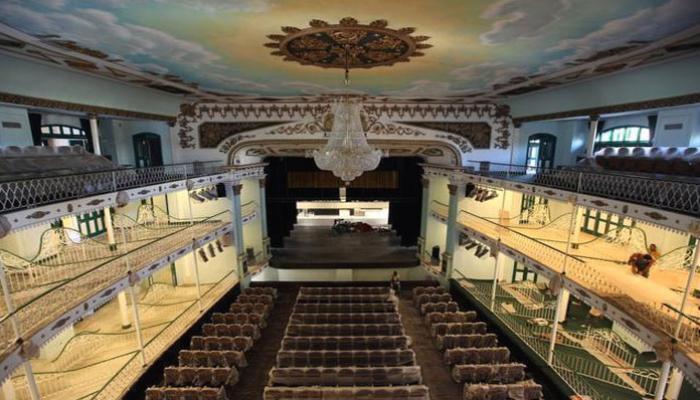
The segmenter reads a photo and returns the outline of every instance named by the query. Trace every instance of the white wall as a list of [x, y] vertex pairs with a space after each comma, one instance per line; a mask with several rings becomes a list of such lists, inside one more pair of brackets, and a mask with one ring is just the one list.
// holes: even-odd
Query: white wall
[[0, 92], [60, 101], [148, 113], [173, 116], [177, 114], [182, 97], [146, 88], [129, 85], [119, 82], [82, 73], [75, 72], [60, 68], [3, 54], [0, 58]]
[[698, 70], [700, 70], [700, 55], [696, 55], [609, 75], [581, 82], [513, 97], [505, 101], [511, 108], [512, 117], [520, 117], [545, 114], [636, 102], [678, 96], [700, 92], [700, 79], [698, 79]]
[[103, 154], [110, 155], [112, 160], [121, 165], [128, 165], [136, 167], [133, 140], [133, 136], [140, 133], [153, 133], [159, 135], [161, 139], [161, 146], [164, 165], [173, 163], [171, 139], [170, 134], [170, 128], [167, 123], [162, 121], [138, 120], [100, 119], [99, 121], [100, 141]]
[[[25, 108], [18, 107], [0, 106], [0, 147], [13, 146], [31, 146], [33, 143], [32, 135], [27, 112]], [[20, 124], [20, 128], [6, 128], [2, 126], [2, 122], [16, 123]]]
[[557, 166], [574, 164], [577, 156], [581, 156], [585, 155], [585, 146], [588, 133], [587, 120], [578, 119], [576, 120], [548, 121], [539, 121], [522, 124], [519, 139], [515, 151], [513, 164], [520, 165], [525, 165], [528, 139], [531, 135], [541, 133], [546, 133], [554, 135], [557, 139], [555, 151], [555, 156], [554, 165]]

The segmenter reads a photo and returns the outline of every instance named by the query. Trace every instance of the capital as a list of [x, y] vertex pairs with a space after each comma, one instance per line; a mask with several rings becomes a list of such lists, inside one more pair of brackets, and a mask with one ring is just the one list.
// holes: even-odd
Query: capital
[[450, 183], [450, 184], [447, 185], [449, 192], [450, 195], [457, 195], [458, 185]]
[[430, 180], [426, 178], [423, 178], [422, 181], [422, 185], [425, 189], [429, 188], [430, 182]]
[[267, 178], [263, 177], [259, 179], [258, 183], [260, 188], [265, 188], [266, 186], [266, 179]]
[[242, 184], [234, 184], [236, 185], [232, 185], [233, 192], [236, 196], [241, 194], [242, 186]]

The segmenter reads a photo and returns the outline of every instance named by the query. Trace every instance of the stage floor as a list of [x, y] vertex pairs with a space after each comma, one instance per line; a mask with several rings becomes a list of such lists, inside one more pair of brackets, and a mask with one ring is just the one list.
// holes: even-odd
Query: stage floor
[[272, 258], [269, 264], [276, 268], [293, 268], [297, 269], [310, 268], [396, 268], [413, 267], [419, 265], [415, 247], [401, 247], [400, 238], [393, 232], [374, 232], [334, 234], [328, 226], [296, 226], [291, 232], [290, 237], [284, 239], [284, 248], [272, 248]]

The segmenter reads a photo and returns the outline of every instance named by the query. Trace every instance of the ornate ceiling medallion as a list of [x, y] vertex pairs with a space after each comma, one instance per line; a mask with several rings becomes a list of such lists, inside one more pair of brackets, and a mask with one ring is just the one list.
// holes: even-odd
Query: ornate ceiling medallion
[[[270, 54], [284, 57], [284, 61], [294, 61], [304, 65], [312, 65], [328, 68], [368, 68], [392, 65], [397, 62], [408, 62], [409, 58], [425, 55], [419, 51], [433, 46], [424, 42], [429, 36], [410, 36], [416, 29], [410, 27], [395, 29], [387, 28], [387, 20], [375, 20], [368, 25], [360, 24], [354, 18], [346, 17], [337, 24], [332, 24], [316, 19], [309, 22], [310, 28], [282, 27], [283, 34], [273, 34], [266, 36], [273, 41], [264, 45], [277, 50]], [[349, 52], [346, 64], [346, 48]]]

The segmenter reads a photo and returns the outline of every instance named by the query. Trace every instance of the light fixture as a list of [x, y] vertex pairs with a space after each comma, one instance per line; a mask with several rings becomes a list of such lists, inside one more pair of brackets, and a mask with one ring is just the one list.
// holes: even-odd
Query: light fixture
[[[319, 169], [329, 171], [344, 181], [346, 185], [366, 171], [370, 171], [376, 169], [381, 159], [382, 152], [369, 146], [362, 127], [361, 116], [362, 104], [359, 97], [354, 97], [346, 94], [332, 104], [333, 124], [328, 141], [322, 149], [313, 152], [314, 160]], [[345, 88], [349, 87], [349, 68], [350, 44], [346, 43], [344, 47], [345, 63]]]
[[207, 263], [209, 260], [204, 249], [200, 248], [198, 251], [198, 253], [203, 261], [203, 262]]
[[206, 199], [202, 197], [195, 191], [191, 191], [189, 194], [190, 198], [200, 203], [203, 203]]

